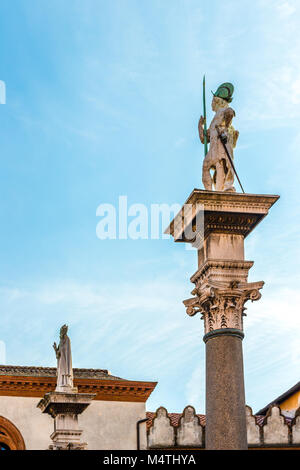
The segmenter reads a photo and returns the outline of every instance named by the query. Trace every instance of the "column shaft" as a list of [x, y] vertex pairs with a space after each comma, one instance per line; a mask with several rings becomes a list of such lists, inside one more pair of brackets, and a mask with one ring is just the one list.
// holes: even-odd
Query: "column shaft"
[[242, 345], [242, 340], [235, 336], [220, 335], [209, 339], [206, 344], [206, 449], [211, 450], [247, 450], [247, 434], [245, 408], [245, 400]]

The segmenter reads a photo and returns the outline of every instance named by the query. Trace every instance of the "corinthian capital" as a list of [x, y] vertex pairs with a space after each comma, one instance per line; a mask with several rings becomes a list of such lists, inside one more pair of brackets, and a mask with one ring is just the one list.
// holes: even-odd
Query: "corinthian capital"
[[245, 304], [248, 300], [255, 301], [261, 298], [260, 290], [263, 286], [264, 282], [251, 283], [234, 281], [228, 282], [213, 282], [207, 281], [206, 283], [202, 283], [200, 287], [196, 287], [192, 293], [194, 297], [183, 302], [185, 306], [188, 315], [193, 316], [200, 312], [204, 320], [205, 334], [215, 330], [224, 329], [235, 329], [243, 331], [243, 316], [245, 316]]

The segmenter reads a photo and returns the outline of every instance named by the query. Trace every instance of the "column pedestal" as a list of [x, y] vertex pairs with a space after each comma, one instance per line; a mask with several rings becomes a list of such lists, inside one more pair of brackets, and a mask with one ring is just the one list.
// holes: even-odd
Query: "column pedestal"
[[192, 292], [193, 298], [184, 301], [187, 313], [191, 317], [200, 312], [204, 321], [206, 352], [206, 449], [242, 450], [247, 449], [247, 438], [242, 344], [243, 334], [243, 318], [245, 314], [245, 303], [249, 300], [254, 301], [261, 298], [260, 289], [264, 286], [264, 281], [248, 283], [248, 273], [254, 262], [244, 260], [244, 239], [266, 215], [279, 196], [243, 194], [223, 192], [212, 192], [195, 189], [179, 213], [171, 223], [166, 232], [171, 234], [176, 242], [191, 243], [198, 251], [198, 269], [190, 281], [196, 286]]
[[78, 415], [82, 413], [89, 405], [96, 394], [85, 394], [73, 392], [69, 393], [63, 392], [53, 392], [45, 394], [44, 398], [37, 405], [43, 412], [49, 414], [54, 420], [54, 431], [50, 436], [52, 443], [49, 447], [50, 450], [86, 450], [87, 444], [81, 442], [81, 436], [83, 431], [79, 429], [78, 422]]

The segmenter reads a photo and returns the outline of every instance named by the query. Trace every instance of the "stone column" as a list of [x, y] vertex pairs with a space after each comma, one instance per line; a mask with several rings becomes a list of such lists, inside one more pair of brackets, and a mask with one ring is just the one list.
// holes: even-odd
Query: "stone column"
[[243, 194], [194, 190], [181, 211], [172, 222], [166, 232], [172, 234], [177, 242], [192, 243], [198, 251], [198, 269], [190, 281], [196, 286], [192, 292], [193, 298], [183, 301], [189, 316], [193, 316], [200, 312], [204, 321], [204, 341], [206, 345], [206, 449], [233, 449], [240, 450], [247, 449], [247, 440], [242, 342], [244, 337], [243, 328], [243, 318], [245, 314], [245, 303], [249, 300], [253, 301], [261, 298], [260, 289], [264, 286], [263, 282], [248, 283], [248, 272], [254, 262], [244, 260], [244, 239], [267, 214], [269, 209], [277, 200], [278, 196]]
[[206, 342], [206, 415], [208, 416], [206, 428], [206, 449], [247, 449], [247, 432], [246, 427], [245, 404], [242, 347], [242, 342], [240, 337], [236, 336], [231, 336], [229, 332], [225, 336], [218, 335]]

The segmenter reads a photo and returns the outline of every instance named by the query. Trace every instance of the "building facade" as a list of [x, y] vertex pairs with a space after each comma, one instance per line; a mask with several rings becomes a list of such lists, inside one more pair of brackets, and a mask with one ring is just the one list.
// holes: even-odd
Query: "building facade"
[[[147, 449], [146, 430], [146, 423], [137, 423], [146, 418], [146, 401], [156, 386], [156, 382], [130, 381], [113, 376], [106, 370], [85, 369], [78, 369], [74, 368], [74, 383], [80, 393], [94, 393], [95, 397], [88, 408], [79, 418], [79, 426], [83, 431], [82, 440], [87, 443], [88, 450], [115, 449], [125, 450], [137, 448], [137, 432], [139, 432], [140, 449]], [[56, 385], [56, 368], [30, 367], [0, 366], [0, 445], [2, 449], [21, 450], [41, 450], [48, 449], [51, 442], [50, 437], [53, 431], [53, 420], [49, 415], [43, 414], [37, 406], [39, 401], [45, 394], [54, 390]]]
[[[79, 427], [83, 430], [82, 439], [87, 445], [88, 450], [184, 449], [205, 450], [205, 436], [206, 416], [197, 414], [193, 406], [187, 406], [182, 413], [170, 413], [162, 406], [155, 412], [146, 411], [146, 401], [156, 386], [156, 382], [129, 381], [112, 375], [106, 370], [98, 369], [74, 369], [74, 383], [80, 393], [94, 393], [95, 397], [88, 408], [79, 418]], [[51, 443], [50, 436], [53, 431], [53, 420], [48, 414], [43, 414], [37, 406], [39, 401], [45, 394], [54, 390], [56, 385], [56, 368], [8, 366], [0, 366], [0, 449], [5, 450], [47, 450]], [[270, 448], [286, 450], [300, 450], [300, 411], [299, 402], [300, 382], [254, 415], [250, 407], [246, 406], [247, 434], [248, 446], [252, 451]]]

